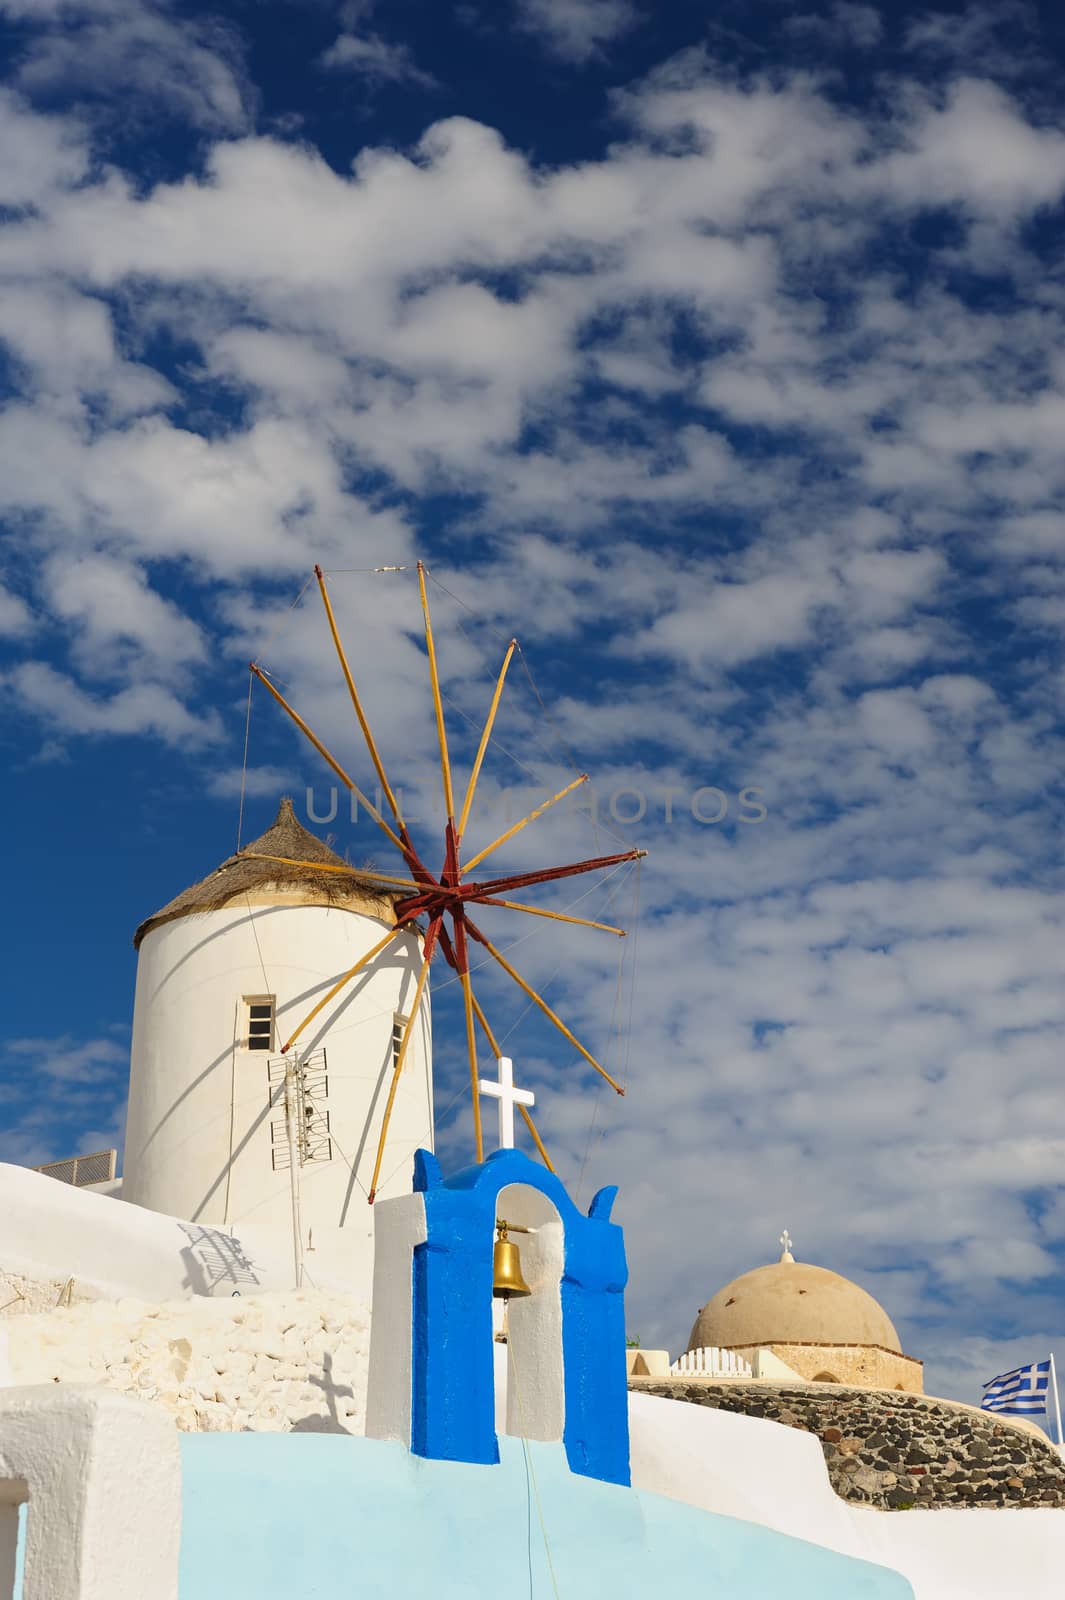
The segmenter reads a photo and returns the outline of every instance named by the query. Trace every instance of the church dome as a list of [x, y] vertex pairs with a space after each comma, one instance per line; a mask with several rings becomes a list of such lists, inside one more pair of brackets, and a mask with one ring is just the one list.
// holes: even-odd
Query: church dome
[[751, 1270], [726, 1285], [699, 1311], [689, 1339], [688, 1350], [710, 1347], [729, 1348], [796, 1344], [874, 1346], [902, 1354], [898, 1334], [884, 1309], [865, 1289], [831, 1270], [803, 1262], [796, 1262], [786, 1250], [780, 1261]]
[[[180, 917], [222, 909], [237, 897], [279, 895], [290, 903], [332, 905], [393, 921], [392, 903], [403, 891], [392, 894], [370, 879], [363, 879], [327, 845], [303, 827], [295, 815], [291, 798], [282, 798], [276, 820], [264, 834], [227, 859], [215, 871], [182, 892], [139, 925], [132, 940], [136, 949], [151, 930]], [[312, 870], [320, 864], [348, 869], [351, 875]]]

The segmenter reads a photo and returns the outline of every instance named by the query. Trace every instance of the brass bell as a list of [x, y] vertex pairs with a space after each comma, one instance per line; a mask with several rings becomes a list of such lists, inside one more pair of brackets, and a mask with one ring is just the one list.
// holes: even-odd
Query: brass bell
[[522, 1275], [519, 1247], [508, 1239], [506, 1222], [501, 1221], [497, 1223], [498, 1237], [494, 1245], [493, 1264], [493, 1297], [507, 1299], [511, 1297], [529, 1296], [531, 1292]]

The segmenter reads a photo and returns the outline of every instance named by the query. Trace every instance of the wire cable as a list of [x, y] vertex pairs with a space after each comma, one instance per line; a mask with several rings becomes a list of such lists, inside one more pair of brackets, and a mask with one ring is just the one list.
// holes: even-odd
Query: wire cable
[[[630, 966], [628, 1015], [625, 1029], [626, 1037], [625, 1062], [620, 1074], [627, 1084], [631, 1057], [631, 1039], [635, 978], [640, 920], [640, 869], [643, 862], [638, 858], [635, 864], [633, 910], [632, 960]], [[601, 1105], [603, 1082], [600, 1078], [594, 1100], [585, 1150], [580, 1169], [575, 1194], [575, 1203], [579, 1204], [586, 1171], [591, 1155], [596, 1125]], [[620, 1018], [624, 963], [627, 952], [623, 948], [619, 959], [618, 976], [610, 1029], [611, 1051], [616, 1047], [620, 1048], [621, 1031]], [[605, 1125], [599, 1135], [600, 1141], [605, 1137], [608, 1130]]]
[[[529, 1444], [527, 1424], [522, 1393], [513, 1348], [508, 1334], [507, 1348], [508, 1356], [508, 1376], [513, 1375], [521, 1429], [521, 1438], [525, 1459], [528, 1480], [530, 1482], [547, 1563], [550, 1583], [555, 1600], [560, 1600], [559, 1591], [543, 1508]], [[532, 1575], [530, 1570], [530, 1589], [532, 1585]]]
[[254, 674], [249, 670], [249, 678], [241, 776], [236, 845], [236, 852], [240, 854], [246, 794], [248, 760]]

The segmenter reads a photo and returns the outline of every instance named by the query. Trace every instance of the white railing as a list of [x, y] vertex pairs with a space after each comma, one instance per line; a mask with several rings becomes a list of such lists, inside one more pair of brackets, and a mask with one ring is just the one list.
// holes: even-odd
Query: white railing
[[725, 1376], [753, 1377], [753, 1367], [747, 1360], [730, 1350], [713, 1347], [705, 1347], [689, 1351], [678, 1358], [669, 1369], [673, 1375], [690, 1375], [714, 1377]]

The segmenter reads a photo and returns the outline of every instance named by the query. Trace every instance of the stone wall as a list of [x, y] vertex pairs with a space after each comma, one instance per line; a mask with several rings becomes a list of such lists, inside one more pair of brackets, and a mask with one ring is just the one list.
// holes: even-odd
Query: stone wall
[[369, 1309], [356, 1298], [305, 1292], [219, 1300], [203, 1297], [152, 1305], [131, 1300], [101, 1301], [3, 1319], [0, 1325], [0, 1383], [23, 1385], [54, 1382], [97, 1383], [162, 1406], [184, 1431], [364, 1431], [369, 1342]]
[[816, 1434], [821, 1442], [832, 1486], [843, 1499], [883, 1509], [995, 1507], [1065, 1507], [1065, 1462], [1043, 1434], [953, 1402], [891, 1391], [689, 1378], [672, 1380], [630, 1379], [630, 1390], [762, 1418]]

